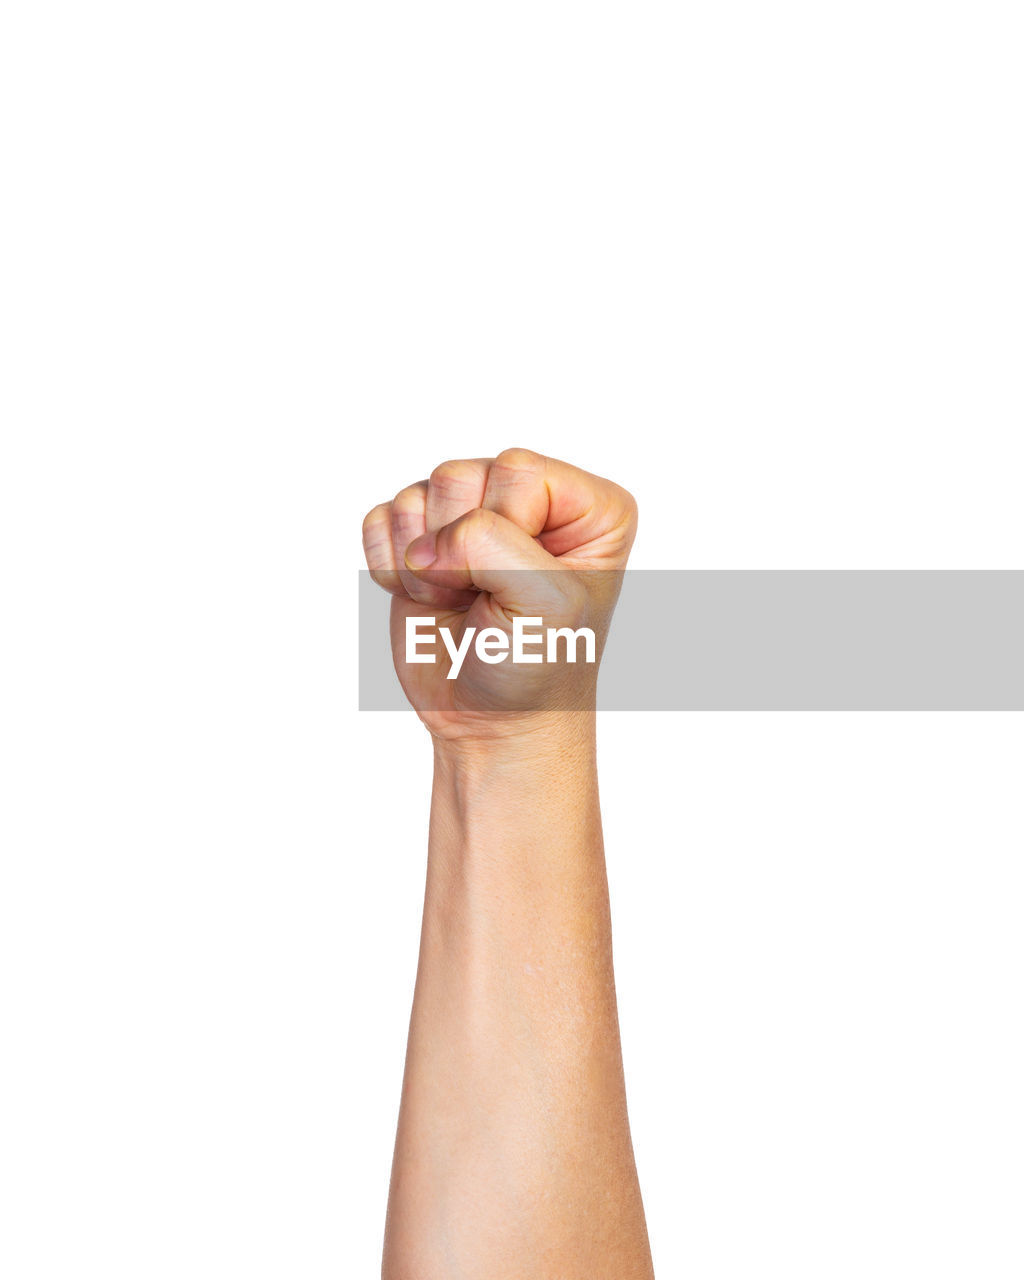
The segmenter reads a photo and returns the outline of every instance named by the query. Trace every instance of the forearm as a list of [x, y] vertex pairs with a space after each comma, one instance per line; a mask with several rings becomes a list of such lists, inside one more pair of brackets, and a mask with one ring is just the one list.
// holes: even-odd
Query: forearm
[[627, 1122], [613, 978], [610, 922], [600, 823], [592, 716], [552, 718], [540, 731], [499, 742], [437, 744], [422, 939], [389, 1209], [384, 1280], [512, 1280], [627, 1280], [652, 1274]]
[[[521, 447], [488, 459], [451, 459], [369, 512], [362, 528], [368, 568], [392, 597], [391, 636], [396, 669], [407, 697], [435, 738], [436, 757], [423, 928], [386, 1232], [383, 1280], [650, 1280], [652, 1270], [627, 1121], [613, 977], [610, 922], [597, 793], [593, 715], [596, 657], [603, 647], [636, 528], [636, 502], [621, 485]], [[543, 621], [552, 642], [543, 656], [516, 654], [516, 619]], [[408, 638], [419, 626], [436, 627], [446, 639], [444, 661], [422, 657]], [[575, 636], [590, 646], [580, 661], [569, 647]]]

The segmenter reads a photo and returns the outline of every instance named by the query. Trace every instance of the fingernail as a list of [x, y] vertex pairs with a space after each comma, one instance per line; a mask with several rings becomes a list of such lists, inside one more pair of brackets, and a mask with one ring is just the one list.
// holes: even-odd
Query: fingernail
[[436, 558], [436, 537], [434, 533], [425, 533], [409, 544], [405, 554], [405, 560], [408, 567], [412, 569], [424, 569], [433, 563]]

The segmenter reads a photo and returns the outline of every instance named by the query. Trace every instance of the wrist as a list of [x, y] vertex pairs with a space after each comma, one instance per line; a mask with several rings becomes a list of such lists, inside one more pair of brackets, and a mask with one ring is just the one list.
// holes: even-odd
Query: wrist
[[437, 882], [448, 884], [447, 871], [457, 867], [456, 883], [464, 886], [468, 875], [508, 888], [508, 879], [516, 896], [522, 894], [524, 868], [532, 868], [533, 888], [542, 899], [565, 884], [565, 875], [589, 874], [602, 857], [598, 804], [595, 715], [559, 713], [536, 718], [500, 735], [435, 739], [431, 825], [431, 862]]
[[431, 730], [435, 760], [438, 764], [456, 769], [467, 769], [499, 763], [509, 767], [516, 765], [548, 765], [556, 761], [577, 760], [592, 753], [596, 742], [596, 716], [592, 710], [582, 711], [552, 711], [504, 719], [492, 719], [478, 726], [462, 724], [456, 729]]

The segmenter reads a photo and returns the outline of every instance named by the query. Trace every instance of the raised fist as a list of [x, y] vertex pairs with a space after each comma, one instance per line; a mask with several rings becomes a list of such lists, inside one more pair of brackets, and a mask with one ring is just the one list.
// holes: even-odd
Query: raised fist
[[445, 461], [426, 479], [402, 489], [393, 500], [374, 507], [362, 523], [366, 563], [374, 580], [392, 594], [391, 640], [396, 669], [407, 697], [433, 735], [448, 739], [510, 732], [549, 713], [594, 708], [597, 667], [637, 525], [637, 504], [624, 488], [565, 463], [525, 449], [507, 449], [496, 458]]

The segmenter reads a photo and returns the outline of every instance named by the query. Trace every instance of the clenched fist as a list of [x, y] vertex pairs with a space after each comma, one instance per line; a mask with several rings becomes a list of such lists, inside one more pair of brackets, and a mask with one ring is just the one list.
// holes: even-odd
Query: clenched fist
[[563, 634], [560, 646], [549, 654], [544, 644], [529, 644], [529, 659], [511, 662], [514, 633], [549, 629], [592, 630], [598, 661], [636, 530], [637, 510], [633, 497], [617, 484], [527, 449], [508, 449], [492, 459], [445, 461], [426, 479], [402, 489], [393, 500], [374, 507], [363, 522], [364, 550], [372, 578], [393, 595], [390, 639], [398, 675], [411, 704], [434, 735], [446, 739], [504, 733], [534, 721], [540, 713], [594, 708], [597, 662], [586, 662], [582, 644], [576, 662], [567, 660], [574, 643]]

